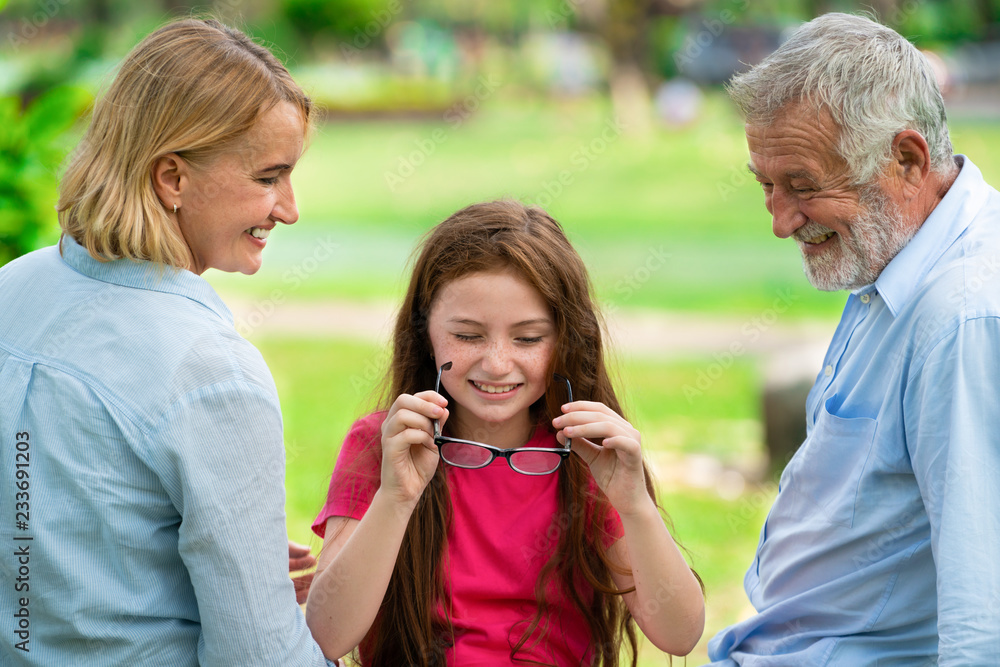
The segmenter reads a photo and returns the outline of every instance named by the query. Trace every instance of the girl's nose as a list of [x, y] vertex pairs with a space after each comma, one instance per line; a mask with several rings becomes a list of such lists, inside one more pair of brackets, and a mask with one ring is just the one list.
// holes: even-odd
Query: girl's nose
[[510, 351], [506, 345], [500, 342], [495, 342], [490, 344], [484, 355], [482, 365], [484, 370], [488, 373], [496, 377], [500, 377], [509, 373], [512, 368], [512, 364]]

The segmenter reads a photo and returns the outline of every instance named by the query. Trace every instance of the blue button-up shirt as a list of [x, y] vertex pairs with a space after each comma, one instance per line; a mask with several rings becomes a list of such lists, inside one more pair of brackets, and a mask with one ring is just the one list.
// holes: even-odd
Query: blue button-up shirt
[[987, 185], [975, 165], [965, 160], [956, 181], [913, 238], [870, 287], [851, 295], [806, 404], [808, 436], [782, 474], [778, 495], [762, 530], [757, 554], [745, 578], [745, 589], [758, 614], [717, 634], [709, 644], [710, 657], [718, 666], [917, 665], [1000, 665], [1000, 193]]
[[287, 572], [288, 557], [284, 507], [284, 457], [280, 409], [272, 378], [260, 354], [234, 331], [231, 314], [209, 285], [193, 273], [127, 260], [99, 263], [69, 237], [61, 245], [31, 253], [0, 269], [0, 623], [0, 663], [7, 665], [329, 665], [307, 630]]

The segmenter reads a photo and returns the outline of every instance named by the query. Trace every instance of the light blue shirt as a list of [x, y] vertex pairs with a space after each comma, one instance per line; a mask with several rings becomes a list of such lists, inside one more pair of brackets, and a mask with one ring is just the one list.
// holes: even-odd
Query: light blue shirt
[[745, 577], [745, 589], [758, 614], [715, 635], [708, 647], [716, 666], [747, 665], [773, 667], [927, 665], [1000, 666], [1000, 194], [985, 183], [979, 170], [965, 157], [964, 163], [957, 179], [908, 245], [891, 261], [873, 285], [850, 296], [806, 405], [808, 436], [782, 474], [779, 493], [763, 527], [756, 557]]
[[259, 352], [235, 332], [230, 312], [206, 281], [191, 272], [125, 260], [100, 263], [67, 236], [61, 245], [29, 254], [0, 269], [0, 627], [0, 663], [35, 665], [159, 665], [173, 667], [204, 665], [329, 666], [306, 626], [287, 572], [288, 554], [284, 508], [284, 458], [281, 413], [273, 381]]

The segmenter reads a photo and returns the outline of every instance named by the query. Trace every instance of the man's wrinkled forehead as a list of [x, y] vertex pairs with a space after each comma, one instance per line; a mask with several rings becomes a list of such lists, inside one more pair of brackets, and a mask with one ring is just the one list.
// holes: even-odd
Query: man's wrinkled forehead
[[777, 169], [782, 177], [789, 179], [798, 178], [817, 180], [823, 175], [846, 171], [847, 166], [837, 148], [840, 130], [828, 112], [818, 112], [814, 109], [800, 104], [786, 108], [767, 124], [746, 124], [745, 130], [750, 156], [748, 167], [755, 176], [773, 178], [779, 175], [771, 172]]

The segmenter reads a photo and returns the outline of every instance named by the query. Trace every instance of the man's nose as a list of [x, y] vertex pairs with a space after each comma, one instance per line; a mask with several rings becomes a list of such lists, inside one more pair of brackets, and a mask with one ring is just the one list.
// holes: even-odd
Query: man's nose
[[798, 199], [783, 189], [776, 188], [767, 196], [766, 206], [772, 217], [772, 228], [774, 235], [780, 238], [788, 238], [793, 235], [795, 231], [804, 225], [808, 219], [800, 209]]

